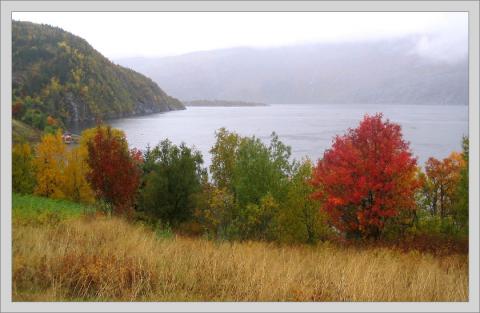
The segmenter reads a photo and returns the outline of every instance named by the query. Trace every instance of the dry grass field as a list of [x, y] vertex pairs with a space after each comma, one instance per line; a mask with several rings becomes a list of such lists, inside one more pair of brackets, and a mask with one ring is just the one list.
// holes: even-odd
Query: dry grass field
[[13, 301], [262, 301], [468, 301], [468, 264], [466, 255], [457, 255], [438, 257], [417, 252], [404, 253], [384, 248], [359, 249], [338, 247], [331, 244], [321, 244], [314, 247], [308, 246], [284, 247], [258, 242], [218, 242], [180, 237], [161, 238], [149, 229], [115, 218], [100, 217], [92, 218], [76, 217], [58, 222], [37, 224], [14, 221], [13, 246]]

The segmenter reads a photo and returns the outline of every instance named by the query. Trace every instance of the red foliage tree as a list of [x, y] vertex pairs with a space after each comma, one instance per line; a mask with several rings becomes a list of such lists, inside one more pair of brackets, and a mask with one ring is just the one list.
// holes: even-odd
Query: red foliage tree
[[140, 182], [140, 171], [139, 164], [142, 160], [137, 150], [133, 150], [129, 151], [125, 137], [113, 134], [110, 128], [104, 128], [98, 127], [94, 137], [87, 143], [88, 147], [88, 155], [87, 162], [91, 170], [87, 176], [87, 178], [99, 198], [112, 205], [114, 213], [124, 214], [129, 212], [133, 207], [135, 198]]
[[322, 209], [329, 215], [331, 223], [339, 230], [349, 235], [378, 238], [387, 220], [398, 215], [402, 210], [416, 210], [414, 195], [419, 185], [416, 173], [416, 159], [412, 157], [408, 143], [403, 141], [400, 126], [389, 121], [382, 121], [383, 115], [377, 114], [373, 116], [366, 115], [357, 129], [349, 129], [346, 135], [335, 137], [332, 148], [325, 151], [323, 159], [319, 160], [315, 168], [312, 183], [317, 188], [311, 197], [323, 201]]
[[24, 108], [23, 104], [19, 101], [17, 101], [12, 107], [12, 116], [15, 118], [21, 118], [21, 117], [23, 114]]

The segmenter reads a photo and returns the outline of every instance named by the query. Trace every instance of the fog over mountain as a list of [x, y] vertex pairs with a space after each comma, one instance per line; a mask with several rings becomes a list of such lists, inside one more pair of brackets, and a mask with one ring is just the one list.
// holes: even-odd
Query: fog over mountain
[[466, 56], [455, 54], [450, 55], [434, 53], [435, 45], [431, 45], [427, 38], [419, 36], [409, 36], [402, 38], [356, 42], [307, 44], [281, 47], [259, 48], [250, 48], [244, 47], [195, 52], [178, 56], [155, 58], [125, 58], [116, 60], [119, 64], [129, 67], [150, 77], [169, 94], [183, 100], [208, 99], [237, 100], [275, 104], [296, 103], [335, 103], [342, 104], [365, 103], [406, 104], [435, 104], [468, 105], [468, 61]]

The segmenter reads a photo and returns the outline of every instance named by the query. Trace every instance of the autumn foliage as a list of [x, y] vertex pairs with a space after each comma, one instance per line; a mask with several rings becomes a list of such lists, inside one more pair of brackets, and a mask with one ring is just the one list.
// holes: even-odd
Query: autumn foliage
[[212, 238], [224, 240], [263, 240], [290, 244], [329, 241], [349, 242], [353, 239], [381, 239], [375, 242], [398, 243], [400, 239], [410, 247], [412, 242], [445, 245], [447, 239], [456, 244], [468, 236], [468, 140], [464, 138], [463, 153], [454, 153], [442, 160], [430, 158], [423, 168], [418, 167], [407, 142], [403, 140], [400, 126], [379, 115], [366, 116], [357, 128], [348, 130], [345, 135], [335, 137], [332, 146], [315, 165], [308, 160], [291, 160], [291, 150], [273, 132], [269, 145], [254, 136], [245, 137], [221, 128], [216, 134], [216, 141], [211, 150], [210, 181], [200, 152], [183, 144], [177, 146], [166, 139], [148, 151], [130, 150], [123, 130], [100, 126], [83, 131], [78, 145], [67, 145], [62, 141], [61, 130], [43, 136], [41, 142], [32, 148], [27, 144], [16, 145], [13, 150], [13, 188], [16, 193], [34, 193], [45, 198], [66, 199], [91, 205], [100, 211], [123, 215], [144, 222], [161, 233], [173, 227], [177, 232], [198, 235], [202, 233]]
[[65, 180], [64, 171], [66, 164], [66, 148], [61, 136], [61, 132], [58, 131], [54, 134], [48, 134], [43, 136], [41, 142], [36, 149], [36, 157], [34, 160], [34, 165], [37, 170], [36, 175], [37, 184], [35, 188], [35, 194], [46, 197], [56, 198], [60, 199], [65, 197], [63, 190], [64, 180]]
[[12, 105], [12, 116], [16, 118], [21, 117], [22, 113], [23, 115], [24, 108], [22, 102], [18, 101], [16, 101], [15, 104]]
[[58, 121], [54, 118], [52, 116], [48, 116], [46, 121], [47, 125], [54, 126], [58, 126]]
[[94, 137], [87, 143], [88, 149], [88, 155], [87, 162], [90, 168], [87, 178], [96, 193], [97, 197], [111, 205], [115, 213], [128, 213], [133, 207], [135, 198], [140, 182], [140, 173], [139, 162], [141, 162], [141, 154], [136, 150], [129, 150], [125, 137], [123, 136], [114, 135], [110, 127], [107, 128], [97, 127]]
[[425, 189], [428, 200], [429, 207], [433, 215], [439, 215], [443, 218], [454, 213], [452, 211], [455, 206], [457, 190], [461, 177], [461, 171], [465, 166], [465, 161], [461, 153], [452, 152], [449, 157], [441, 160], [431, 157], [426, 163], [425, 169], [426, 175]]
[[328, 215], [332, 224], [339, 230], [355, 237], [373, 237], [378, 238], [387, 220], [396, 216], [402, 211], [413, 211], [416, 207], [414, 194], [419, 185], [416, 175], [416, 160], [412, 155], [408, 143], [403, 140], [400, 126], [387, 120], [383, 121], [382, 113], [372, 116], [366, 115], [358, 127], [354, 129], [349, 129], [345, 135], [335, 137], [332, 148], [325, 151], [323, 159], [319, 160], [315, 168], [312, 183], [317, 188], [312, 197], [322, 201], [322, 208]]
[[94, 202], [94, 194], [92, 189], [87, 180], [87, 174], [90, 170], [87, 161], [88, 152], [82, 145], [69, 151], [67, 155], [67, 163], [64, 170], [65, 178], [65, 182], [63, 188], [66, 198], [76, 202], [81, 202], [90, 204]]

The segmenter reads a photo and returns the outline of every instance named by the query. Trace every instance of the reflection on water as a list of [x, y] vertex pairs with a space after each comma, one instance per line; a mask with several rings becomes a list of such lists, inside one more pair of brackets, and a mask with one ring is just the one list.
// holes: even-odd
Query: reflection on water
[[66, 127], [70, 133], [77, 135], [80, 135], [83, 130], [89, 128], [95, 127], [96, 125], [97, 124], [93, 121], [88, 121], [86, 122], [73, 122], [69, 124], [66, 125]]

